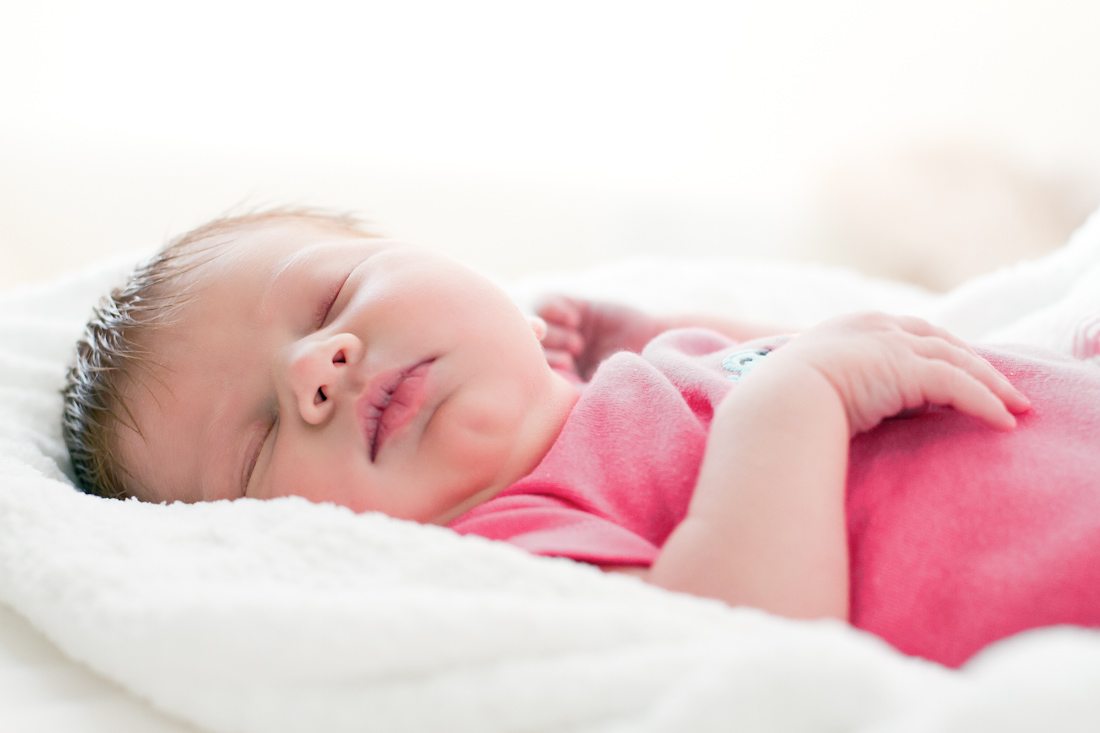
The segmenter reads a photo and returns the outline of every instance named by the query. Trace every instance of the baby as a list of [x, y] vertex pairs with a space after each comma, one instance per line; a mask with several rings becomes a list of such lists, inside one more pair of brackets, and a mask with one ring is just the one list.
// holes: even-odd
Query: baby
[[[955, 666], [992, 641], [1029, 627], [1063, 623], [1100, 625], [1100, 373], [1094, 365], [1039, 353], [976, 351], [952, 335], [917, 318], [863, 314], [832, 319], [800, 335], [759, 338], [770, 329], [716, 319], [660, 320], [626, 309], [559, 298], [548, 300], [537, 317], [525, 317], [500, 288], [461, 265], [432, 251], [369, 236], [348, 219], [288, 210], [218, 220], [187, 234], [133, 274], [129, 283], [99, 306], [81, 342], [66, 390], [65, 434], [82, 489], [99, 495], [159, 502], [298, 496], [509, 541], [538, 554], [562, 556], [637, 575], [656, 585], [799, 618], [836, 617], [878, 634], [906, 652]], [[695, 322], [709, 327], [661, 332]]]

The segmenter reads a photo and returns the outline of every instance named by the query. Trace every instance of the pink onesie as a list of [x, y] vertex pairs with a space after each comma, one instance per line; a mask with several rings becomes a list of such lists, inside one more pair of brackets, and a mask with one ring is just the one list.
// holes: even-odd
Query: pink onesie
[[[848, 479], [847, 510], [851, 569], [851, 622], [880, 636], [902, 651], [956, 667], [990, 642], [1028, 628], [1065, 623], [1100, 627], [1100, 367], [1023, 348], [980, 351], [1033, 402], [1013, 432], [997, 432], [974, 419], [945, 408], [933, 408], [913, 417], [889, 420], [852, 440]], [[736, 345], [714, 332], [694, 329], [670, 332], [654, 340], [640, 355], [620, 353], [607, 360], [588, 384], [557, 441], [533, 473], [449, 524], [457, 531], [510, 542], [535, 554], [567, 557], [596, 564], [648, 566], [687, 511], [715, 407], [734, 384], [743, 355], [775, 346], [777, 341]]]

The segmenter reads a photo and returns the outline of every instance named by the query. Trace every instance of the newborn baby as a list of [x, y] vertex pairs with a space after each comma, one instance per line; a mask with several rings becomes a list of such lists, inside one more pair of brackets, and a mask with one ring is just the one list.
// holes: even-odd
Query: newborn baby
[[[97, 310], [80, 344], [66, 393], [65, 435], [84, 490], [104, 496], [191, 502], [296, 495], [512, 542], [535, 553], [567, 557], [634, 574], [663, 587], [804, 618], [834, 616], [881, 635], [904, 651], [955, 665], [997, 638], [1040, 624], [1100, 624], [1100, 372], [1092, 365], [1043, 354], [976, 352], [958, 338], [917, 318], [862, 314], [830, 320], [798, 336], [760, 338], [768, 329], [706, 318], [707, 329], [670, 331], [664, 321], [613, 308], [558, 299], [542, 310], [543, 319], [525, 316], [498, 287], [461, 265], [429, 250], [371, 237], [348, 220], [305, 212], [278, 211], [219, 220], [184, 236], [142, 267]], [[577, 375], [601, 361], [588, 383]]]

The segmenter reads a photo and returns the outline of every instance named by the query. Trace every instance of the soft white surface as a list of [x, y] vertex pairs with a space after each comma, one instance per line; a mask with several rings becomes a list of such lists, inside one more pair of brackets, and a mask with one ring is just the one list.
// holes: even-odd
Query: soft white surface
[[[1100, 634], [1078, 629], [1039, 630], [996, 645], [958, 673], [902, 656], [880, 641], [835, 622], [799, 623], [662, 591], [570, 562], [534, 558], [508, 546], [296, 499], [168, 506], [101, 500], [72, 490], [58, 423], [61, 384], [70, 349], [91, 304], [130, 265], [127, 260], [0, 298], [0, 603], [0, 696], [0, 730], [214, 731], [521, 730], [613, 731], [802, 730], [919, 731], [1094, 730], [1100, 722]], [[994, 274], [943, 298], [839, 271], [746, 263], [642, 260], [578, 274], [550, 276], [515, 287], [520, 300], [542, 285], [623, 299], [660, 310], [705, 309], [805, 326], [835, 311], [869, 307], [925, 313], [970, 335], [1043, 340], [1064, 348], [1077, 318], [1100, 298], [1100, 223], [1095, 216], [1067, 247], [1048, 259]]]

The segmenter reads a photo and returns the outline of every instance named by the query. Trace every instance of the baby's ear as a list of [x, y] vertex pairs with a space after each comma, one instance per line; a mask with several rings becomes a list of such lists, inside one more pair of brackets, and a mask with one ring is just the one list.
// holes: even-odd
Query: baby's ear
[[540, 317], [535, 315], [528, 315], [527, 320], [529, 325], [539, 342], [543, 341], [547, 334], [548, 327], [546, 321]]

